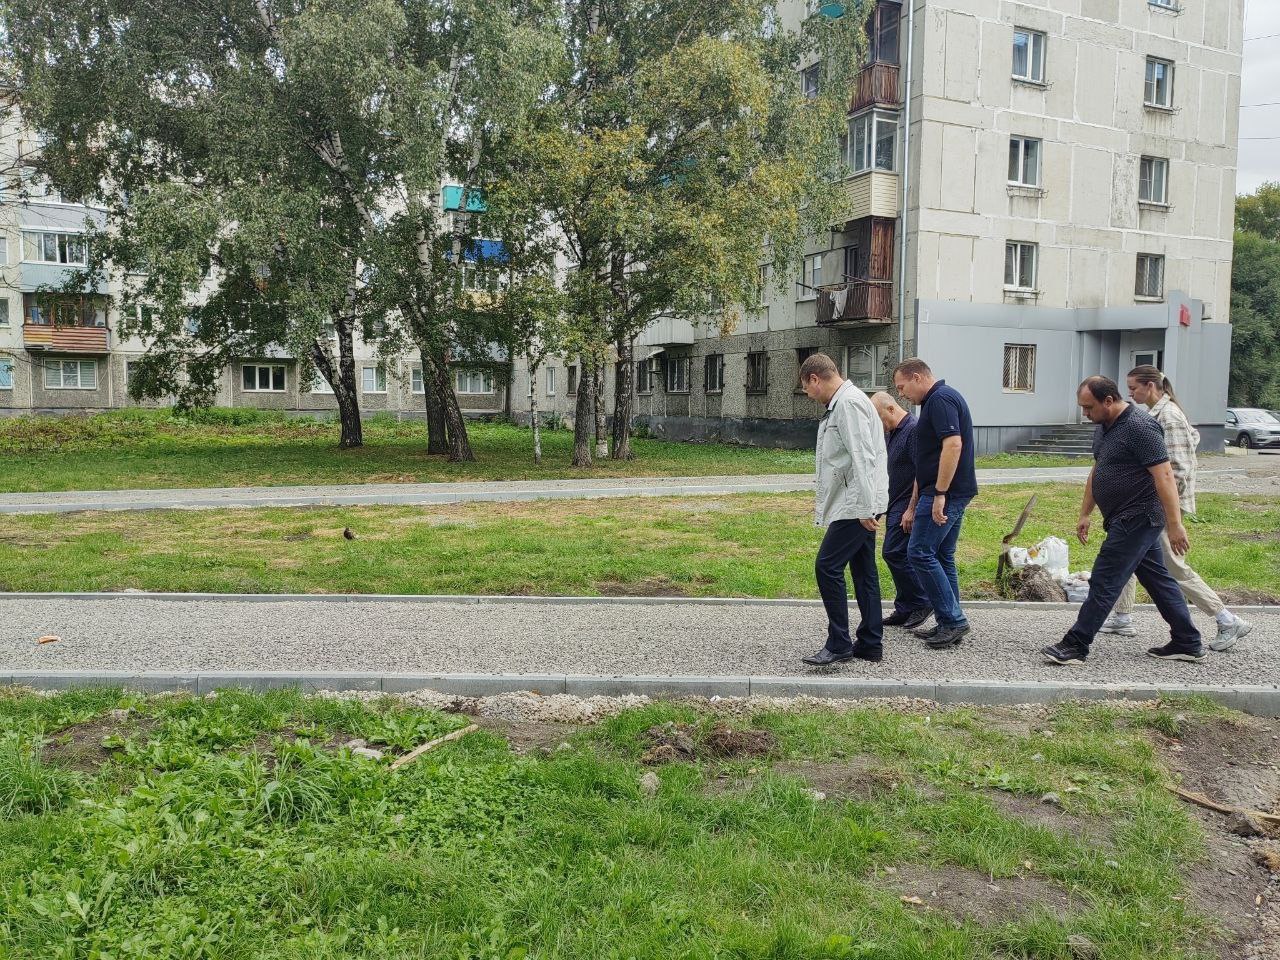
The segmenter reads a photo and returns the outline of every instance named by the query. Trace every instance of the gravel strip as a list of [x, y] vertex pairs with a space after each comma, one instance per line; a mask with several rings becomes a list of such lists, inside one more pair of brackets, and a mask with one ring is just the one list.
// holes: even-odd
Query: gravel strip
[[[814, 604], [745, 605], [604, 603], [416, 602], [154, 600], [118, 596], [110, 598], [0, 598], [0, 663], [10, 670], [267, 671], [331, 671], [514, 674], [812, 676], [895, 679], [1168, 683], [1211, 685], [1275, 683], [1280, 652], [1280, 611], [1250, 614], [1257, 627], [1234, 651], [1210, 655], [1200, 664], [1158, 662], [1143, 655], [1146, 648], [1168, 637], [1154, 610], [1138, 609], [1138, 638], [1101, 637], [1087, 665], [1060, 669], [1042, 663], [1037, 650], [1061, 637], [1075, 617], [1071, 610], [1058, 608], [970, 609], [974, 633], [959, 649], [937, 653], [901, 630], [888, 630], [885, 661], [878, 665], [856, 662], [821, 671], [799, 661], [821, 646], [826, 630], [821, 608]], [[1212, 623], [1196, 614], [1201, 630], [1211, 637]], [[60, 641], [37, 645], [36, 637], [58, 634]]]

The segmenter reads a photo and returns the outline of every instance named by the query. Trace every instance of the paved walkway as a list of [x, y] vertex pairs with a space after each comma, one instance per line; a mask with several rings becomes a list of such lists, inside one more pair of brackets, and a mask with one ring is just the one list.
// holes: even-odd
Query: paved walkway
[[[431, 673], [640, 675], [829, 676], [929, 681], [1053, 681], [1228, 686], [1280, 682], [1280, 609], [1248, 613], [1257, 628], [1235, 651], [1213, 654], [1200, 664], [1157, 662], [1143, 651], [1168, 636], [1153, 609], [1139, 608], [1137, 639], [1102, 637], [1087, 665], [1059, 669], [1040, 662], [1038, 648], [1061, 637], [1075, 617], [1071, 605], [972, 604], [968, 610], [975, 634], [957, 650], [935, 653], [901, 630], [888, 631], [885, 661], [878, 666], [857, 662], [825, 671], [807, 667], [799, 659], [821, 646], [826, 625], [817, 601], [661, 601], [542, 598], [269, 598], [155, 597], [120, 595], [0, 595], [0, 676], [6, 671], [344, 671], [390, 673]], [[38, 645], [38, 636], [58, 634], [60, 641]], [[1212, 625], [1200, 617], [1200, 628], [1208, 634]]]

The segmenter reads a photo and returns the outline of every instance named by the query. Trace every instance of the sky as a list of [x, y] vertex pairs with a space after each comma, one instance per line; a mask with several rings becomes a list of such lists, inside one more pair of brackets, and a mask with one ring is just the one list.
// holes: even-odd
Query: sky
[[[1237, 193], [1253, 192], [1264, 181], [1280, 181], [1280, 2], [1276, 0], [1247, 0], [1242, 88]], [[1246, 139], [1268, 137], [1273, 139]]]

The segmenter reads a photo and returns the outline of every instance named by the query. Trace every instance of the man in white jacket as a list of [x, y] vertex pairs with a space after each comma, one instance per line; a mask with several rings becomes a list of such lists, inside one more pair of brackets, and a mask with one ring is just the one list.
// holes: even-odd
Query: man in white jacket
[[[799, 382], [808, 397], [826, 408], [817, 429], [815, 524], [826, 529], [814, 568], [829, 623], [825, 647], [803, 661], [814, 666], [826, 666], [854, 659], [878, 662], [882, 659], [883, 624], [876, 554], [877, 520], [888, 508], [887, 454], [883, 431], [877, 413], [865, 393], [843, 378], [831, 358], [819, 352], [807, 358], [800, 367]], [[848, 597], [844, 569], [849, 566], [861, 619], [856, 631], [856, 644], [850, 636]]]

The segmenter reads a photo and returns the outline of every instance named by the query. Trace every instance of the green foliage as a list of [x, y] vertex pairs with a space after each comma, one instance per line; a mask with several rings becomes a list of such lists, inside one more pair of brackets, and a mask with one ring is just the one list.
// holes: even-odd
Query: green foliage
[[1280, 240], [1239, 229], [1236, 234], [1232, 276], [1231, 320], [1232, 324], [1232, 362], [1230, 374], [1229, 402], [1235, 405], [1280, 408]]
[[1269, 240], [1280, 242], [1280, 182], [1273, 181], [1262, 184], [1254, 193], [1236, 198], [1235, 214], [1237, 230], [1255, 234]]
[[64, 806], [73, 794], [77, 783], [76, 776], [44, 764], [39, 757], [43, 743], [40, 739], [28, 739], [11, 731], [0, 735], [0, 817], [10, 818], [20, 814], [42, 814], [57, 810]]

